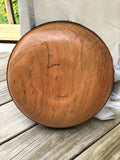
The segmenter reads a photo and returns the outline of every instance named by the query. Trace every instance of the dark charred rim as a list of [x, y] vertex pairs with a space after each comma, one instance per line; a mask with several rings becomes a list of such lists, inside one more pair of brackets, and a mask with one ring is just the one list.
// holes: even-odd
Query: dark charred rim
[[30, 115], [25, 114], [17, 105], [14, 99], [14, 98], [11, 93], [8, 82], [8, 68], [10, 61], [10, 60], [15, 49], [18, 44], [19, 46], [19, 44], [22, 40], [23, 38], [27, 36], [30, 32], [37, 29], [38, 28], [48, 24], [57, 23], [63, 23], [63, 24], [65, 23], [77, 25], [82, 27], [86, 29], [91, 32], [99, 38], [99, 39], [104, 45], [108, 51], [110, 58], [111, 58], [112, 66], [113, 68], [113, 62], [112, 57], [108, 48], [104, 41], [93, 31], [90, 29], [78, 23], [70, 21], [56, 20], [58, 21], [53, 21], [47, 22], [37, 26], [26, 33], [25, 33], [23, 37], [20, 38], [20, 39], [16, 44], [12, 51], [8, 61], [6, 74], [7, 82], [8, 89], [11, 97], [13, 101], [19, 110], [27, 117], [33, 121], [38, 123], [41, 125], [48, 127], [61, 129], [62, 128], [70, 128], [80, 125], [80, 124], [85, 122], [87, 121], [96, 115], [104, 106], [108, 100], [112, 91], [114, 83], [114, 68], [113, 71], [113, 80], [110, 94], [109, 95], [103, 106], [101, 106], [101, 108], [91, 117], [82, 122], [78, 123], [78, 124], [65, 127], [55, 127], [48, 125], [41, 124], [38, 122], [34, 120], [30, 117], [28, 116]]

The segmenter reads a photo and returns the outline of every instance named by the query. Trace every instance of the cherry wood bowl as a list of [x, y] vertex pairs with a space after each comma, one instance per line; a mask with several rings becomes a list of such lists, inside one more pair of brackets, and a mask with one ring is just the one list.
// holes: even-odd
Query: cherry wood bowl
[[33, 120], [43, 125], [59, 128], [71, 127], [72, 126], [77, 125], [89, 119], [95, 115], [104, 105], [108, 99], [110, 94], [113, 87], [113, 65], [111, 56], [105, 44], [95, 33], [81, 25], [75, 23], [69, 22], [59, 21], [44, 24], [33, 29], [29, 32], [18, 42], [13, 51], [10, 57], [8, 65], [7, 76], [8, 87], [13, 100], [19, 109], [27, 116]]

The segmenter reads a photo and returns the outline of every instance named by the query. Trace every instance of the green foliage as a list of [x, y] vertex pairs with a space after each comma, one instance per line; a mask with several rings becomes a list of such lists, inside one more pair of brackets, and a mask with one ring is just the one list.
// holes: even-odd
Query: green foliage
[[19, 18], [18, 5], [17, 0], [12, 0], [12, 2], [14, 13], [15, 20], [16, 24], [19, 24]]
[[6, 11], [4, 0], [0, 0], [0, 24], [8, 24], [7, 14]]
[[[0, 24], [8, 24], [7, 14], [5, 6], [5, 4], [4, 0], [0, 0]], [[18, 7], [17, 0], [12, 0], [12, 4], [14, 13], [15, 21], [16, 24], [19, 24], [19, 16]]]

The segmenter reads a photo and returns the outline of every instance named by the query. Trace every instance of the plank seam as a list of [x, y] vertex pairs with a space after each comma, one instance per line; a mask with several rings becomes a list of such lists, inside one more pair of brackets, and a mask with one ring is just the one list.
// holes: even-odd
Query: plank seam
[[15, 135], [10, 138], [7, 139], [0, 143], [0, 146], [4, 144], [17, 137], [29, 130], [33, 128], [38, 125], [36, 122], [35, 124], [21, 132]]
[[12, 101], [14, 101], [12, 99], [8, 101], [1, 104], [0, 105], [1, 106], [11, 102]]
[[71, 160], [75, 160], [75, 157], [76, 159], [79, 155], [80, 157], [80, 154], [84, 152], [98, 141], [106, 135], [120, 124], [120, 122], [117, 124], [104, 134], [97, 139], [87, 146], [80, 152], [73, 157], [69, 159]]
[[1, 82], [6, 81], [6, 79], [4, 79], [0, 81]]

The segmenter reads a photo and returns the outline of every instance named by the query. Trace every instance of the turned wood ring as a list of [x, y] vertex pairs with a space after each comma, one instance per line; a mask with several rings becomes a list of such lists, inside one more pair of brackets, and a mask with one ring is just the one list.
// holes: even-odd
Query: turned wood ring
[[79, 124], [89, 119], [95, 115], [105, 104], [109, 97], [113, 86], [113, 65], [111, 56], [108, 49], [105, 44], [95, 33], [81, 25], [75, 23], [69, 22], [59, 21], [57, 22], [52, 22], [41, 25], [33, 29], [24, 36], [17, 44], [11, 54], [8, 65], [7, 76], [8, 87], [13, 100], [19, 109], [27, 116], [33, 120], [43, 125], [60, 128], [69, 127]]

